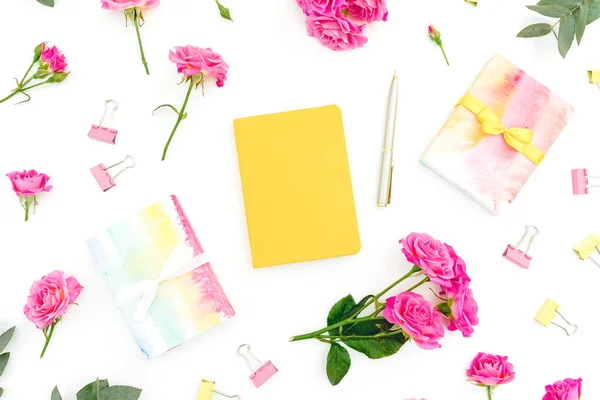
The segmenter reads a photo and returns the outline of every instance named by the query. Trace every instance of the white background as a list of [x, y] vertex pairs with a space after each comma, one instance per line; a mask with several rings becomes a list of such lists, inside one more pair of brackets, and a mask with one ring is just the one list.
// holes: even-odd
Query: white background
[[[52, 192], [39, 196], [40, 207], [27, 224], [7, 178], [0, 178], [0, 331], [17, 324], [8, 367], [0, 380], [7, 400], [46, 400], [57, 383], [65, 399], [74, 399], [79, 388], [98, 377], [143, 388], [142, 400], [194, 399], [202, 378], [214, 380], [223, 392], [240, 394], [244, 400], [367, 399], [421, 397], [431, 400], [485, 399], [485, 391], [466, 382], [464, 371], [478, 350], [507, 355], [515, 365], [517, 380], [496, 392], [495, 399], [542, 399], [544, 385], [565, 377], [584, 378], [584, 399], [600, 398], [597, 290], [600, 272], [593, 263], [579, 261], [570, 249], [591, 232], [600, 233], [597, 207], [600, 191], [579, 198], [571, 195], [570, 168], [585, 167], [600, 174], [600, 90], [587, 82], [586, 70], [600, 68], [600, 21], [589, 26], [580, 49], [575, 45], [565, 61], [559, 57], [553, 37], [526, 40], [514, 38], [521, 27], [547, 19], [525, 9], [523, 0], [482, 0], [476, 9], [459, 0], [391, 1], [389, 21], [368, 26], [369, 43], [362, 49], [344, 53], [331, 52], [306, 35], [303, 15], [292, 0], [228, 1], [235, 23], [221, 20], [213, 0], [171, 0], [146, 13], [146, 25], [141, 29], [151, 73], [145, 76], [140, 60], [133, 26], [126, 27], [121, 13], [102, 10], [97, 1], [59, 0], [53, 10], [30, 0], [3, 0], [0, 15], [0, 94], [8, 94], [29, 64], [34, 46], [49, 39], [66, 53], [72, 72], [64, 83], [33, 89], [31, 102], [15, 106], [10, 101], [0, 105], [0, 173], [31, 168], [51, 174]], [[335, 103], [342, 107], [363, 251], [350, 257], [258, 270], [252, 270], [232, 123], [233, 118]], [[88, 236], [172, 192], [178, 195], [238, 315], [234, 319], [152, 361], [143, 359], [84, 243]], [[418, 163], [421, 154], [486, 61], [499, 52], [576, 106], [575, 117], [505, 215], [496, 218]], [[353, 352], [350, 373], [338, 387], [330, 387], [325, 374], [326, 345], [313, 341], [289, 344], [288, 337], [321, 328], [331, 304], [350, 292], [358, 298], [378, 291], [409, 269], [397, 241], [411, 231], [427, 232], [451, 244], [467, 262], [482, 320], [471, 340], [448, 332], [441, 350], [424, 351], [409, 343], [394, 357], [375, 361]], [[224, 89], [208, 83], [205, 98], [196, 90], [165, 162], [160, 162], [161, 150], [176, 119], [167, 109], [152, 117], [152, 109], [165, 102], [180, 107], [186, 91], [167, 55], [170, 47], [188, 44], [214, 48], [232, 66]], [[31, 282], [56, 268], [76, 277], [86, 288], [59, 325], [45, 358], [39, 361], [44, 336], [21, 313]], [[389, 81], [395, 68], [400, 76], [400, 99], [392, 207], [380, 210], [375, 206]], [[258, 356], [272, 361], [281, 371], [259, 390], [252, 387], [246, 365], [234, 352], [239, 344], [250, 343]], [[570, 339], [559, 330], [538, 326], [532, 318], [547, 296], [560, 302], [565, 315], [579, 324], [579, 332]], [[507, 244], [518, 241], [526, 224], [536, 224], [542, 232], [533, 245], [531, 270], [522, 270], [500, 257]], [[104, 194], [90, 175], [89, 167], [118, 160], [130, 153], [139, 165], [118, 178], [116, 187]], [[93, 141], [86, 136], [109, 97], [121, 105], [110, 125], [120, 131], [116, 147]], [[431, 20], [442, 33], [451, 68], [446, 66], [438, 48], [427, 38], [426, 27]]]

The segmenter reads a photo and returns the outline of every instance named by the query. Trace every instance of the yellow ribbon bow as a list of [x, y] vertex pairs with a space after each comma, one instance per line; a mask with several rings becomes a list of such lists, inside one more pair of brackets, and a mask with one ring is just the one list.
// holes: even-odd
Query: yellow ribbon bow
[[473, 113], [482, 125], [482, 129], [484, 133], [492, 135], [498, 135], [502, 134], [506, 143], [511, 147], [531, 160], [535, 165], [539, 165], [545, 155], [542, 151], [532, 144], [533, 134], [532, 130], [525, 128], [506, 128], [499, 119], [496, 114], [471, 94], [467, 94], [462, 97], [458, 104], [463, 106]]

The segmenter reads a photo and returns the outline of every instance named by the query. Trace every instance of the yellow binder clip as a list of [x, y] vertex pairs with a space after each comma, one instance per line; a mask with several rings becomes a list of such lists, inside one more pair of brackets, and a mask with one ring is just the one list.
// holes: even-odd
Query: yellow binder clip
[[237, 395], [232, 395], [232, 396], [224, 394], [220, 392], [215, 389], [216, 385], [215, 382], [209, 381], [203, 379], [200, 388], [198, 395], [197, 400], [212, 400], [215, 393], [227, 398], [241, 400], [241, 397]]
[[600, 89], [600, 83], [599, 85], [600, 79], [600, 70], [593, 70], [595, 71], [588, 70], [587, 72], [589, 80], [589, 82], [592, 84], [596, 84]]
[[595, 234], [591, 234], [588, 236], [573, 249], [580, 259], [583, 260], [589, 259], [593, 261], [596, 265], [600, 266], [600, 261], [597, 261], [590, 256], [596, 251], [600, 255], [600, 237]]
[[[571, 336], [575, 334], [578, 328], [578, 326], [570, 323], [558, 310], [560, 305], [552, 299], [547, 299], [540, 309], [538, 311], [535, 317], [535, 320], [547, 328], [551, 324], [556, 326], [560, 328], [565, 331], [568, 336]], [[567, 327], [561, 325], [553, 321], [558, 314], [569, 326]]]

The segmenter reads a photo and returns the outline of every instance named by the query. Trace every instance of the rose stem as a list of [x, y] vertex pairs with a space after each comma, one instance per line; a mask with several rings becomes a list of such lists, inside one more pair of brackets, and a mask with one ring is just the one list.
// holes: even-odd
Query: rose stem
[[184, 102], [180, 111], [178, 117], [177, 121], [174, 127], [164, 148], [162, 156], [162, 161], [164, 161], [170, 144], [175, 133], [183, 117], [192, 89], [194, 84], [193, 79], [190, 78], [190, 82], [186, 96]]
[[487, 386], [487, 388], [488, 400], [492, 400], [492, 390], [491, 386]]
[[442, 45], [440, 45], [440, 47], [444, 57], [448, 67], [449, 66], [450, 66], [449, 62], [444, 49]]
[[21, 91], [16, 89], [13, 92], [4, 98], [0, 100], [0, 103], [2, 103], [7, 100], [11, 98], [15, 95]]
[[[430, 281], [430, 279], [431, 278], [427, 277], [425, 278], [410, 288], [406, 290], [406, 292], [410, 292], [422, 285]], [[380, 306], [382, 307], [378, 307], [372, 315], [376, 315], [380, 313], [385, 307], [386, 306]]]
[[24, 86], [23, 82], [24, 82], [27, 76], [31, 70], [33, 66], [36, 62], [37, 61], [33, 61], [29, 67], [27, 71], [21, 80], [18, 85], [20, 87]]
[[46, 336], [46, 341], [44, 347], [40, 356], [40, 360], [44, 355], [46, 351], [50, 341], [53, 334], [54, 329], [56, 324], [56, 322], [53, 322], [51, 325], [50, 331], [47, 337]]
[[321, 334], [333, 329], [335, 329], [348, 324], [355, 324], [360, 322], [369, 321], [385, 321], [385, 318], [381, 317], [375, 317], [367, 316], [369, 317], [358, 318], [354, 320], [345, 320], [314, 332], [302, 335], [296, 336], [290, 338], [290, 342], [304, 340], [313, 338], [318, 336]]
[[144, 66], [145, 70], [148, 75], [150, 74], [149, 71], [147, 61], [146, 61], [142, 43], [139, 29], [138, 18], [138, 8], [134, 9], [134, 15], [133, 20], [136, 30], [137, 37], [140, 51], [141, 55], [142, 62]]

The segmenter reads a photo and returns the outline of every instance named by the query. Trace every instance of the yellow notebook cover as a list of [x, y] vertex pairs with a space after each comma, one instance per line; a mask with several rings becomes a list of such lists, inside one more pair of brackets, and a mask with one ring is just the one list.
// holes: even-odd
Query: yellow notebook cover
[[360, 241], [341, 112], [336, 105], [238, 119], [234, 120], [234, 125], [250, 243], [254, 268], [278, 265], [355, 254], [360, 250]]

